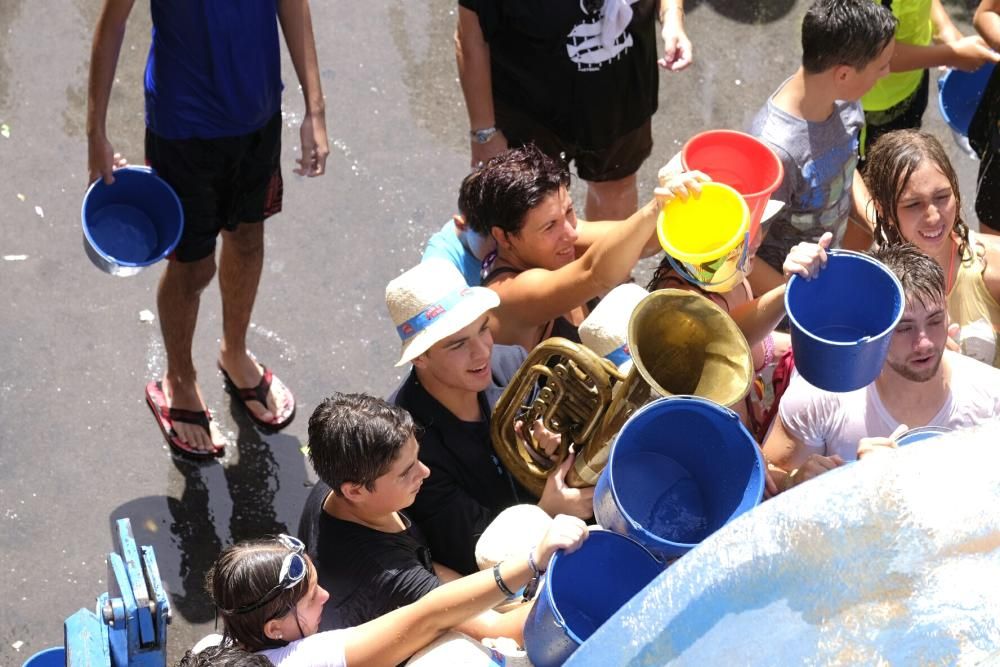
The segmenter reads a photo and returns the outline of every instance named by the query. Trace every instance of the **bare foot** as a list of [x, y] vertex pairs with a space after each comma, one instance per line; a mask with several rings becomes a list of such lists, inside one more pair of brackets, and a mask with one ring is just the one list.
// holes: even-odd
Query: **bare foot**
[[[209, 453], [226, 444], [226, 440], [215, 421], [209, 423], [210, 433], [198, 425], [177, 421], [173, 421], [173, 428], [179, 439], [186, 443], [191, 448], [199, 451]], [[166, 375], [162, 381], [163, 392], [169, 407], [200, 412], [207, 410], [196, 382], [184, 383], [172, 382]]]
[[[267, 404], [263, 405], [256, 399], [248, 399], [243, 402], [258, 420], [267, 423], [282, 424], [292, 413], [295, 407], [293, 395], [278, 378], [272, 374], [272, 380], [267, 397]], [[219, 364], [223, 368], [233, 384], [239, 389], [255, 388], [263, 378], [263, 368], [248, 351], [241, 354], [231, 355], [222, 354]]]

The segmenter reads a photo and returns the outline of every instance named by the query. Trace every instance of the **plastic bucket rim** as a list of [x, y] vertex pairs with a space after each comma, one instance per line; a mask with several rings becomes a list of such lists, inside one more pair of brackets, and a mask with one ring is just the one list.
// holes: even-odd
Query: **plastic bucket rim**
[[[579, 646], [583, 644], [585, 640], [580, 638], [567, 624], [564, 616], [557, 606], [553, 597], [552, 575], [559, 558], [564, 555], [562, 550], [558, 550], [551, 558], [545, 574], [546, 579], [543, 593], [554, 620], [557, 625], [565, 632], [567, 636]], [[628, 536], [612, 531], [601, 528], [589, 530], [588, 540], [598, 535], [611, 536], [611, 539], [623, 539], [642, 550], [657, 564], [663, 564], [651, 551], [638, 541]]]
[[[701, 541], [695, 543], [675, 542], [661, 537], [649, 531], [634, 519], [625, 509], [618, 495], [618, 488], [614, 481], [613, 449], [607, 463], [606, 468], [609, 479], [608, 489], [614, 501], [615, 508], [625, 519], [631, 527], [645, 539], [649, 538], [652, 544], [678, 547], [687, 550], [694, 549]], [[725, 417], [733, 419], [745, 430], [740, 420], [739, 415], [729, 408], [699, 396], [691, 395], [673, 395], [659, 398], [643, 406], [630, 417], [629, 421], [662, 402], [680, 399], [698, 404], [709, 409], [716, 408], [722, 410]], [[758, 499], [758, 505], [763, 497], [765, 486], [765, 463], [760, 449], [754, 440], [753, 450], [761, 473], [753, 493]], [[752, 436], [747, 430], [747, 435], [753, 440]], [[616, 445], [621, 430], [615, 440]]]
[[40, 650], [30, 656], [23, 662], [21, 667], [28, 666], [32, 663], [47, 657], [54, 657], [59, 654], [66, 655], [66, 648], [62, 645], [54, 646]]
[[[956, 72], [956, 68], [948, 68], [937, 80], [938, 89], [937, 102], [939, 113], [954, 134], [967, 139], [969, 127], [959, 128], [957, 122], [948, 111], [945, 104], [946, 93], [949, 88], [948, 83]], [[964, 78], [982, 76], [988, 81], [996, 65], [992, 63], [986, 63], [972, 72], [965, 72], [958, 70], [957, 76]], [[984, 80], [984, 93], [986, 84]]]
[[[92, 193], [99, 185], [104, 183], [100, 177], [88, 186], [82, 201], [80, 211], [83, 233], [88, 245], [98, 256], [106, 261], [111, 267], [144, 268], [157, 262], [170, 254], [180, 241], [184, 227], [183, 222], [178, 227], [177, 233], [164, 254], [142, 262], [133, 262], [112, 257], [105, 252], [94, 240], [90, 232], [89, 226], [85, 223], [87, 203]], [[137, 165], [129, 165], [114, 170], [115, 174], [125, 171], [143, 174], [151, 177], [164, 186], [165, 191], [169, 193], [176, 205], [179, 213], [183, 216], [183, 208], [178, 196], [171, 186], [156, 174], [155, 170], [149, 167]]]
[[724, 135], [737, 136], [744, 140], [748, 139], [764, 147], [777, 166], [777, 175], [775, 181], [769, 186], [759, 191], [740, 195], [744, 197], [758, 197], [769, 196], [779, 187], [784, 179], [784, 169], [783, 164], [775, 152], [761, 140], [747, 133], [729, 129], [715, 129], [702, 131], [690, 137], [681, 149], [681, 165], [687, 171], [689, 167], [686, 157], [690, 146], [695, 140], [703, 138], [707, 135]]
[[789, 280], [785, 291], [784, 302], [786, 314], [792, 326], [792, 331], [804, 335], [811, 340], [832, 347], [854, 347], [860, 342], [873, 343], [881, 341], [888, 335], [892, 336], [904, 313], [906, 297], [899, 279], [884, 265], [864, 253], [850, 250], [835, 249], [826, 251], [832, 256], [850, 256], [861, 259], [882, 270], [886, 275], [890, 277], [901, 295], [900, 307], [891, 324], [884, 330], [876, 335], [866, 336], [858, 341], [848, 342], [829, 340], [816, 335], [801, 325], [789, 306], [789, 296], [791, 292], [793, 283], [801, 278], [794, 273]]
[[742, 214], [742, 221], [731, 238], [714, 250], [696, 254], [688, 253], [678, 250], [669, 240], [664, 232], [666, 216], [666, 210], [673, 202], [679, 200], [673, 200], [661, 208], [657, 218], [656, 227], [658, 239], [663, 250], [669, 255], [680, 261], [691, 264], [699, 264], [716, 260], [727, 255], [735, 249], [746, 236], [749, 230], [750, 220], [749, 208], [744, 198], [740, 193], [730, 186], [720, 182], [711, 181], [701, 184], [703, 195], [705, 189], [721, 189], [736, 197], [739, 203]]

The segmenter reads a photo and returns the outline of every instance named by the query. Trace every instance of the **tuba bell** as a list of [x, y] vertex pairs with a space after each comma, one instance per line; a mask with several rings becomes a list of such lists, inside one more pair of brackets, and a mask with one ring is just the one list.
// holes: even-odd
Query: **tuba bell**
[[[586, 347], [562, 338], [551, 338], [541, 342], [527, 358], [497, 402], [491, 422], [491, 439], [499, 459], [523, 487], [540, 497], [549, 474], [565, 459], [571, 446], [578, 456], [567, 476], [567, 484], [576, 487], [594, 486], [608, 459], [611, 441], [632, 413], [654, 397], [676, 395], [696, 395], [729, 406], [744, 398], [752, 384], [753, 364], [748, 342], [730, 316], [706, 297], [681, 289], [656, 290], [638, 302], [628, 322], [628, 344], [633, 362], [626, 373]], [[515, 428], [515, 422], [524, 422], [526, 433], [539, 418], [545, 428], [563, 437], [553, 460]]]

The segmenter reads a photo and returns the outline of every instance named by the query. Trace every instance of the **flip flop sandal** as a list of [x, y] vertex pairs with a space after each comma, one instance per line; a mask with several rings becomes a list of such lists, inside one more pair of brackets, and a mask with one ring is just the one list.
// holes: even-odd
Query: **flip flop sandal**
[[282, 422], [269, 422], [259, 419], [247, 405], [247, 401], [256, 401], [266, 407], [268, 394], [274, 377], [271, 371], [261, 363], [263, 373], [260, 382], [253, 388], [243, 388], [237, 387], [221, 364], [216, 363], [224, 378], [226, 388], [242, 405], [247, 415], [256, 426], [265, 431], [276, 432], [286, 427], [293, 421], [296, 410], [295, 400], [291, 392], [286, 385], [285, 390], [292, 404], [292, 408], [289, 414]]
[[200, 426], [211, 436], [210, 423], [212, 419], [210, 411], [194, 411], [168, 407], [162, 388], [162, 383], [158, 381], [150, 381], [146, 388], [146, 402], [153, 413], [167, 442], [173, 451], [185, 457], [204, 460], [223, 456], [225, 452], [225, 445], [216, 445], [212, 451], [205, 451], [192, 448], [178, 436], [173, 427], [174, 422], [188, 423]]

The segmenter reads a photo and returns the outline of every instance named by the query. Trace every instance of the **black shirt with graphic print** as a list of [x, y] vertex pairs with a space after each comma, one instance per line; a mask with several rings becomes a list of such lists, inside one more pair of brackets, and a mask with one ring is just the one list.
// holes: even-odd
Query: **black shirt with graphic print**
[[489, 47], [494, 98], [525, 113], [565, 141], [586, 149], [602, 149], [643, 124], [657, 110], [658, 80], [656, 30], [657, 0], [639, 0], [631, 4], [633, 17], [623, 31], [608, 30], [607, 44], [602, 38], [602, 2], [591, 13], [577, 0], [459, 0], [460, 5], [476, 13]]

